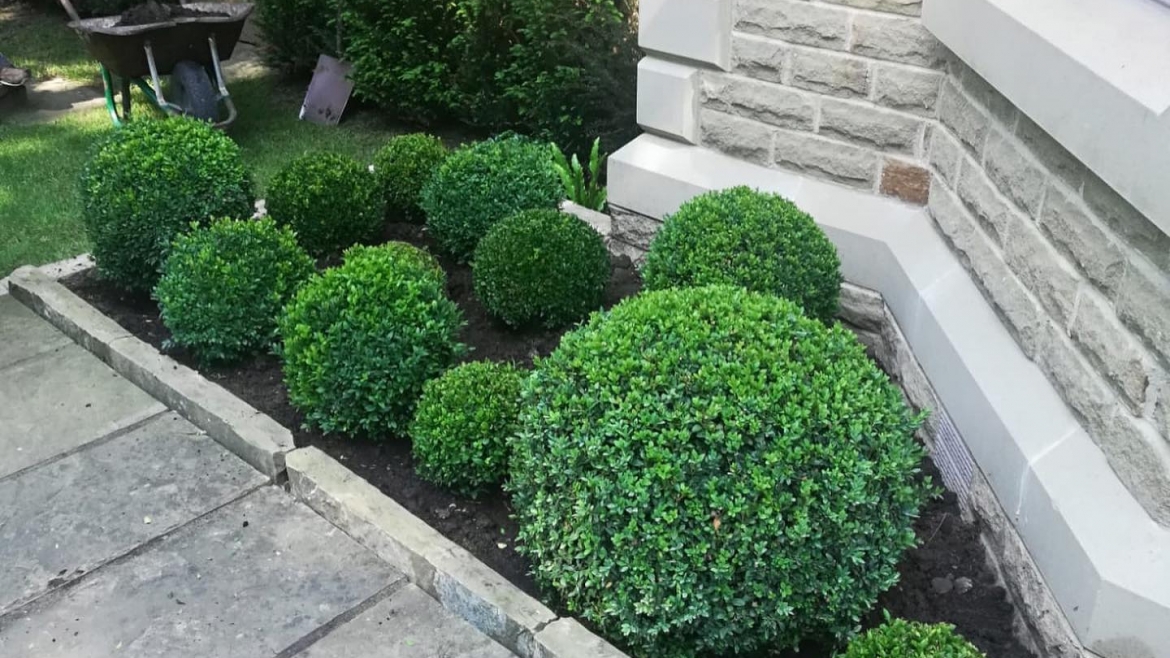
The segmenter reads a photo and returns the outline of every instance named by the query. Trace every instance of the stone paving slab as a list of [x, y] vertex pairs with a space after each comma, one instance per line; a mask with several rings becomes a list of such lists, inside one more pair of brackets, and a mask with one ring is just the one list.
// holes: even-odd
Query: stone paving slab
[[14, 363], [69, 344], [70, 340], [51, 325], [39, 317], [19, 301], [9, 295], [0, 295], [0, 371]]
[[278, 654], [382, 590], [401, 581], [402, 575], [277, 487], [266, 486], [240, 500], [183, 527], [122, 560], [107, 565], [72, 585], [44, 596], [20, 611], [0, 618], [0, 656], [7, 658], [95, 658], [116, 657], [197, 658], [253, 658]]
[[74, 579], [156, 537], [174, 529], [241, 496], [268, 480], [199, 430], [173, 412], [152, 419], [142, 427], [0, 482], [0, 614]]
[[389, 598], [370, 608], [297, 655], [296, 658], [510, 658], [514, 655], [461, 619], [444, 609], [439, 603], [413, 584], [408, 584]]
[[164, 406], [126, 380], [81, 347], [70, 343], [0, 371], [0, 479], [40, 462], [66, 453], [117, 430], [141, 421], [165, 410]]

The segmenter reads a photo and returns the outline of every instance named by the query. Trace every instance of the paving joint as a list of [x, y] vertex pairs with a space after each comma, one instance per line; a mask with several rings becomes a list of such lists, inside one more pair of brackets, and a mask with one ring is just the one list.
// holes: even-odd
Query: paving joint
[[409, 580], [404, 577], [397, 580], [351, 608], [341, 613], [333, 619], [315, 629], [273, 657], [274, 658], [291, 658], [304, 651], [324, 638], [338, 628], [351, 621], [383, 601], [389, 598], [410, 584]]

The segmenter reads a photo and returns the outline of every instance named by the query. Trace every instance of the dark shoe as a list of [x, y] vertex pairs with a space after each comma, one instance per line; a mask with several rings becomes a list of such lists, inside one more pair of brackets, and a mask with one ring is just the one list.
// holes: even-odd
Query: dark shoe
[[19, 87], [23, 86], [27, 83], [31, 76], [29, 71], [25, 69], [11, 67], [7, 68], [0, 68], [0, 84], [12, 87]]

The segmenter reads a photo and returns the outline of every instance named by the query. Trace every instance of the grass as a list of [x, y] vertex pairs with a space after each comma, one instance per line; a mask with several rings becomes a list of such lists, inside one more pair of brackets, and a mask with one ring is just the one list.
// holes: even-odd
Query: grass
[[19, 4], [0, 8], [0, 51], [19, 66], [30, 69], [36, 79], [41, 80], [57, 77], [80, 83], [99, 83], [97, 64], [90, 59], [80, 38], [66, 26], [67, 19], [63, 11], [55, 12]]

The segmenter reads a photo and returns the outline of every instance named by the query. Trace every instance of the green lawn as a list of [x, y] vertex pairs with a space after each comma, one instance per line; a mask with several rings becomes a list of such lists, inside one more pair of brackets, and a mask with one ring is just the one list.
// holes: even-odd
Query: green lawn
[[74, 82], [89, 83], [99, 82], [97, 65], [89, 58], [79, 37], [66, 26], [67, 19], [63, 11], [54, 12], [19, 4], [0, 8], [0, 50], [18, 65], [31, 70], [36, 79], [60, 77]]

